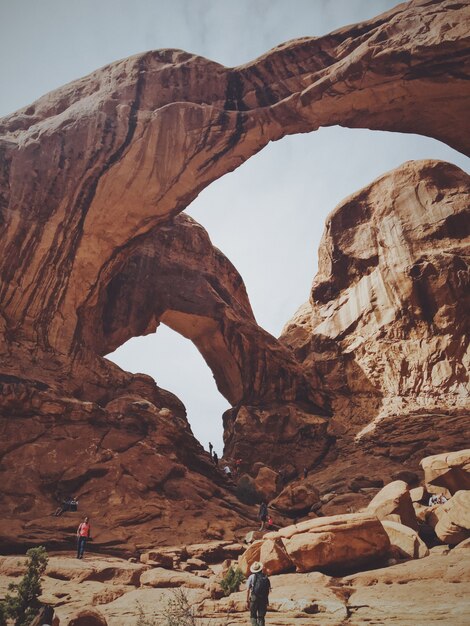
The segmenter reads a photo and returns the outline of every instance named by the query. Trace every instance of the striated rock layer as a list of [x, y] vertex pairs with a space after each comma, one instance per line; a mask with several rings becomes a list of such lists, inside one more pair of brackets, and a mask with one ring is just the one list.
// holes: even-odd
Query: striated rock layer
[[[251, 449], [239, 447], [248, 439], [259, 442], [257, 454], [265, 464], [279, 465], [288, 457], [291, 471], [322, 461], [336, 436], [368, 426], [395, 395], [396, 378], [383, 367], [372, 377], [367, 354], [383, 357], [372, 345], [388, 321], [362, 322], [366, 337], [353, 336], [354, 315], [348, 305], [337, 315], [335, 297], [356, 285], [357, 296], [374, 292], [385, 310], [401, 297], [412, 304], [413, 315], [398, 329], [412, 334], [417, 343], [431, 337], [430, 325], [437, 325], [436, 347], [428, 346], [431, 382], [453, 398], [460, 397], [463, 380], [456, 368], [462, 353], [462, 324], [453, 329], [461, 304], [453, 299], [467, 279], [460, 252], [452, 248], [463, 224], [458, 193], [451, 197], [460, 175], [442, 165], [425, 166], [442, 176], [432, 197], [425, 174], [420, 188], [412, 166], [397, 177], [390, 196], [404, 198], [399, 188], [418, 189], [409, 198], [418, 212], [407, 220], [421, 229], [428, 204], [432, 207], [427, 236], [438, 246], [419, 261], [415, 248], [409, 252], [414, 273], [405, 285], [419, 285], [415, 294], [386, 294], [374, 256], [363, 250], [355, 255], [353, 242], [338, 245], [344, 278], [332, 277], [333, 291], [317, 283], [319, 310], [308, 314], [325, 325], [313, 350], [298, 335], [295, 322], [281, 343], [256, 326], [240, 276], [194, 221], [177, 216], [209, 183], [238, 166], [272, 140], [334, 124], [426, 134], [468, 153], [468, 4], [450, 1], [415, 0], [365, 23], [345, 28], [321, 38], [307, 38], [284, 44], [251, 63], [233, 70], [179, 50], [153, 51], [117, 62], [64, 87], [0, 121], [0, 360], [2, 456], [0, 468], [3, 543], [49, 541], [72, 531], [76, 519], [60, 518], [53, 527], [43, 519], [59, 494], [74, 491], [90, 515], [103, 519], [96, 544], [137, 547], [152, 533], [186, 535], [221, 536], [243, 526], [250, 511], [241, 509], [227, 520], [230, 497], [191, 434], [181, 402], [146, 377], [127, 374], [102, 357], [130, 337], [153, 332], [162, 321], [194, 341], [212, 369], [219, 388], [235, 408], [226, 418], [228, 452], [242, 453], [249, 466]], [[346, 210], [345, 224], [361, 244], [378, 247], [367, 227], [368, 211], [358, 202]], [[352, 414], [349, 393], [365, 382], [369, 416]], [[431, 284], [440, 294], [428, 313], [420, 314]], [[333, 389], [334, 422], [327, 432], [330, 404], [323, 391]], [[363, 219], [363, 228], [354, 229], [355, 215]], [[345, 370], [354, 383], [339, 382]], [[322, 261], [325, 280], [329, 281], [327, 260]], [[190, 516], [196, 521], [185, 527], [180, 521]], [[395, 243], [392, 224], [387, 245]], [[319, 369], [310, 357], [319, 353]]]
[[469, 250], [470, 218], [468, 204], [470, 178], [456, 167], [441, 161], [408, 162], [347, 199], [329, 215], [320, 248], [318, 273], [313, 283], [310, 300], [285, 327], [281, 338], [308, 370], [314, 368], [331, 394], [334, 414], [327, 431], [337, 439], [337, 446], [347, 449], [348, 456], [357, 451], [385, 457], [391, 466], [411, 460], [413, 469], [417, 468], [418, 458], [467, 445], [470, 440], [469, 397], [469, 334], [470, 281]]

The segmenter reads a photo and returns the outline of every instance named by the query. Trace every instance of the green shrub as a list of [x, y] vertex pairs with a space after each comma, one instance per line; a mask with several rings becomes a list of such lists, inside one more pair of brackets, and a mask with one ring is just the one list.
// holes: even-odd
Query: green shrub
[[221, 586], [224, 592], [224, 596], [229, 596], [231, 593], [238, 592], [241, 584], [245, 579], [243, 574], [241, 570], [237, 567], [230, 566], [230, 567], [221, 582]]
[[[11, 583], [8, 588], [10, 592], [15, 592], [15, 595], [7, 594], [4, 601], [2, 609], [4, 616], [13, 620], [15, 626], [28, 626], [33, 620], [38, 613], [41, 605], [37, 599], [41, 593], [41, 578], [47, 566], [48, 556], [45, 548], [41, 546], [28, 550], [26, 554], [28, 558], [26, 572], [22, 579], [19, 583]], [[2, 618], [0, 612], [0, 626], [2, 623]]]

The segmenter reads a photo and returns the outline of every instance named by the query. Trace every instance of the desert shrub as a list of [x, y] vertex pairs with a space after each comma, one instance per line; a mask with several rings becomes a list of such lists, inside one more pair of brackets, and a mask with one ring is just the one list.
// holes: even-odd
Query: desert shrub
[[[41, 578], [47, 566], [48, 556], [45, 548], [41, 546], [40, 547], [29, 549], [26, 554], [28, 558], [26, 572], [22, 579], [19, 583], [11, 583], [8, 588], [15, 595], [7, 594], [3, 603], [2, 609], [4, 614], [3, 621], [6, 617], [14, 620], [14, 626], [29, 626], [38, 613], [41, 605], [37, 599], [41, 593]], [[1, 618], [0, 616], [0, 624], [2, 624]]]
[[6, 621], [6, 617], [5, 610], [3, 602], [1, 602], [0, 605], [0, 626], [6, 626], [7, 622]]
[[229, 596], [231, 593], [238, 592], [241, 584], [244, 580], [244, 576], [241, 570], [237, 567], [230, 566], [220, 584], [224, 592], [224, 596]]
[[138, 614], [138, 619], [136, 623], [136, 626], [158, 626], [156, 619], [156, 615], [154, 614], [153, 616], [147, 617], [146, 616], [141, 605], [137, 602]]
[[186, 594], [182, 589], [176, 589], [173, 593], [173, 597], [168, 602], [164, 615], [166, 619], [166, 626], [198, 626], [197, 618], [195, 616]]

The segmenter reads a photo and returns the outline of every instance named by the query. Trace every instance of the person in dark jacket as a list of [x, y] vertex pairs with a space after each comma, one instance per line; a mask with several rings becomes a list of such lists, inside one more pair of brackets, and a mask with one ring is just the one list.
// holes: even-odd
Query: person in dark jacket
[[267, 504], [263, 501], [260, 506], [258, 517], [261, 523], [259, 530], [259, 532], [263, 530], [268, 517], [268, 509]]

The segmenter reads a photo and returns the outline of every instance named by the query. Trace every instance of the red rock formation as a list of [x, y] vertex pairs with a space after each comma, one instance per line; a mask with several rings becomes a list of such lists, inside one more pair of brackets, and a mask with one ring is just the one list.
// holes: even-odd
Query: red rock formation
[[[190, 433], [181, 403], [146, 377], [127, 374], [101, 357], [131, 336], [154, 331], [161, 319], [194, 341], [212, 368], [220, 389], [237, 408], [227, 417], [228, 447], [233, 452], [251, 436], [259, 438], [273, 428], [256, 454], [266, 463], [278, 463], [294, 450], [293, 469], [320, 461], [332, 441], [324, 415], [328, 412], [315, 367], [297, 349], [302, 368], [288, 349], [255, 325], [241, 279], [193, 221], [181, 218], [169, 222], [210, 182], [233, 169], [274, 139], [334, 124], [421, 133], [441, 139], [464, 151], [468, 149], [468, 33], [465, 26], [469, 6], [448, 0], [438, 3], [416, 0], [372, 20], [319, 38], [307, 38], [282, 45], [250, 64], [233, 70], [175, 49], [151, 52], [117, 62], [51, 93], [0, 122], [0, 335], [0, 360], [3, 498], [1, 508], [4, 542], [50, 540], [73, 531], [71, 519], [44, 520], [56, 490], [76, 489], [91, 515], [102, 519], [100, 545], [136, 546], [155, 530], [171, 533], [190, 510], [198, 521], [177, 532], [219, 535], [243, 524], [245, 511], [225, 525], [223, 511], [230, 496], [214, 485], [219, 480]], [[418, 311], [431, 270], [427, 260], [415, 262], [412, 283], [419, 286], [412, 303]], [[370, 275], [375, 260], [367, 255], [351, 266], [353, 283], [360, 272]], [[458, 218], [445, 220], [450, 233], [429, 230], [436, 241], [447, 240], [461, 223]], [[445, 173], [435, 197], [451, 188], [456, 176]], [[431, 369], [439, 380], [446, 378], [447, 360]], [[441, 310], [440, 327], [458, 310]], [[372, 399], [382, 402], [382, 394], [369, 382]], [[453, 277], [444, 248], [442, 266]], [[337, 425], [343, 423], [337, 393]], [[273, 440], [281, 442], [278, 453], [270, 449]], [[253, 423], [263, 424], [257, 433], [250, 429]], [[444, 299], [450, 286], [440, 285]]]
[[423, 455], [460, 448], [470, 441], [468, 358], [470, 272], [468, 264], [469, 217], [468, 212], [469, 177], [455, 166], [435, 161], [410, 162], [383, 176], [342, 203], [329, 216], [320, 249], [319, 270], [312, 287], [310, 302], [303, 306], [284, 330], [282, 340], [291, 347], [307, 369], [313, 367], [319, 371], [326, 388], [332, 392], [334, 416], [329, 425], [329, 431], [347, 451], [348, 457], [356, 452], [382, 456], [391, 469], [410, 459], [413, 470]]
[[117, 62], [51, 93], [0, 122], [2, 166], [0, 188], [3, 230], [0, 246], [2, 262], [2, 290], [0, 294], [4, 330], [23, 344], [29, 341], [40, 350], [68, 354], [80, 351], [78, 328], [80, 310], [93, 303], [99, 282], [118, 271], [128, 257], [130, 244], [185, 207], [207, 184], [234, 168], [271, 141], [290, 133], [309, 131], [332, 124], [421, 133], [436, 137], [462, 150], [468, 149], [468, 95], [466, 72], [468, 65], [468, 32], [465, 27], [470, 8], [465, 3], [417, 1], [400, 6], [376, 19], [318, 38], [306, 38], [280, 46], [255, 62], [233, 70], [178, 50], [150, 52]]

